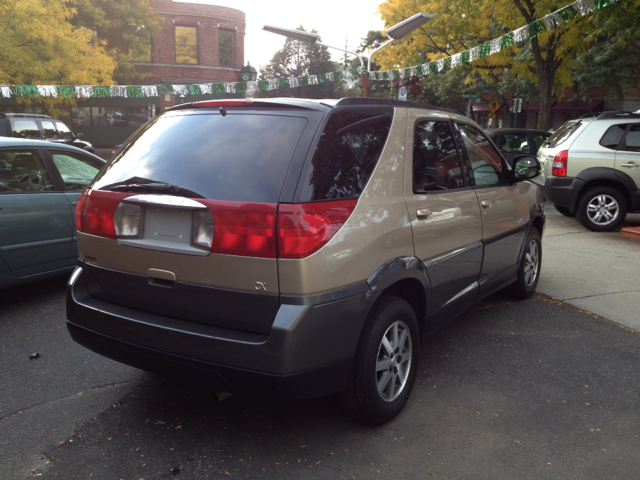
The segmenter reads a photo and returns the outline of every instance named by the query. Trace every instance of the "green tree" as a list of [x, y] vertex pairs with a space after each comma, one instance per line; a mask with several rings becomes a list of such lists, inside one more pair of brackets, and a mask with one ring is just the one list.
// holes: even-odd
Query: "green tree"
[[121, 84], [127, 84], [145, 77], [136, 71], [131, 62], [137, 60], [143, 60], [150, 61], [150, 42], [151, 36], [159, 34], [163, 20], [150, 5], [150, 0], [69, 0], [69, 4], [75, 8], [77, 13], [71, 20], [74, 26], [87, 28], [96, 32], [97, 37], [107, 42], [109, 55], [116, 61], [117, 66], [113, 74], [114, 80]]
[[[260, 67], [260, 80], [290, 78], [331, 72], [339, 70], [339, 66], [331, 60], [330, 53], [326, 47], [287, 38], [282, 49], [277, 51], [268, 65]], [[257, 96], [270, 97], [289, 96], [303, 98], [334, 98], [336, 94], [336, 85], [332, 82], [327, 82], [311, 85], [284, 90], [283, 88], [267, 92], [258, 92]], [[298, 30], [306, 31], [299, 25]], [[317, 33], [316, 29], [310, 32]]]
[[[388, 0], [378, 7], [386, 23], [390, 25], [396, 24], [418, 11], [438, 13], [437, 18], [380, 52], [382, 68], [414, 65], [425, 55], [432, 60], [452, 55], [478, 45], [540, 19], [546, 15], [566, 5], [566, 0]], [[529, 42], [531, 56], [518, 56], [520, 48], [515, 46], [472, 63], [473, 73], [491, 85], [506, 68], [511, 76], [525, 78], [535, 85], [540, 104], [537, 128], [547, 130], [553, 95], [562, 96], [566, 88], [571, 87], [576, 54], [585, 51], [589, 45], [588, 34], [595, 27], [595, 18], [591, 16], [577, 17], [560, 28], [543, 32]]]
[[[35, 85], [105, 85], [112, 84], [112, 74], [115, 68], [115, 61], [107, 54], [104, 42], [100, 41], [91, 30], [74, 26], [69, 22], [75, 13], [65, 0], [3, 0], [0, 4], [0, 84]], [[44, 103], [51, 112], [55, 103], [59, 103], [60, 99], [49, 97], [37, 97], [36, 99], [18, 98], [20, 102], [29, 103], [34, 101]], [[69, 99], [65, 102], [74, 102]]]

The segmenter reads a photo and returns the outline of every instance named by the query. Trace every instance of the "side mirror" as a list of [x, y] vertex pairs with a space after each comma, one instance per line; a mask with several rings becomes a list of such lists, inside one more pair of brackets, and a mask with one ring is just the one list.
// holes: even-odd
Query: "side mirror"
[[514, 158], [513, 169], [513, 175], [516, 181], [520, 181], [533, 178], [539, 175], [541, 170], [540, 164], [535, 157], [528, 155], [520, 155]]
[[83, 134], [81, 133], [77, 133], [76, 136], [76, 138], [81, 139], [83, 139]]

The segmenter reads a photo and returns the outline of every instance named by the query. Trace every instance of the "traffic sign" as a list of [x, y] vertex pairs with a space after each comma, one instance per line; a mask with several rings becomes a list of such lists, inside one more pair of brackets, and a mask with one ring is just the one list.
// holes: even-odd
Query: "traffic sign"
[[500, 105], [497, 99], [494, 99], [489, 105], [490, 110], [492, 113], [496, 113], [500, 108]]
[[479, 99], [480, 97], [480, 95], [478, 94], [462, 94], [462, 98], [467, 99]]
[[407, 91], [406, 87], [402, 86], [399, 91], [398, 98], [398, 100], [405, 101], [407, 100]]

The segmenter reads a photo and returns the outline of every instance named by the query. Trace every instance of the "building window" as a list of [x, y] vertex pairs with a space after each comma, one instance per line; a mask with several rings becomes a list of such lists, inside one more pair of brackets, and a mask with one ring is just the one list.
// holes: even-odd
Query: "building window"
[[193, 64], [198, 64], [198, 46], [197, 27], [175, 26], [176, 63]]
[[129, 27], [132, 33], [136, 37], [136, 41], [131, 46], [129, 51], [133, 62], [138, 63], [150, 63], [152, 60], [152, 54], [151, 37], [144, 25], [130, 24]]
[[235, 32], [230, 30], [219, 29], [219, 67], [235, 67]]

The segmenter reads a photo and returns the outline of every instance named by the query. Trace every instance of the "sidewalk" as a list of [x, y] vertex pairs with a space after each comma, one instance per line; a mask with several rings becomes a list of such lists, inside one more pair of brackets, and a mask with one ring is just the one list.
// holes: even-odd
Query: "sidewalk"
[[[547, 219], [543, 241], [543, 251], [541, 276], [537, 288], [537, 292], [631, 328], [640, 330], [640, 241], [621, 237], [620, 230], [609, 233], [598, 233], [589, 231], [580, 224], [577, 219], [565, 217], [556, 211], [552, 205], [546, 203], [545, 208]], [[640, 214], [628, 214], [623, 227], [640, 227]]]

